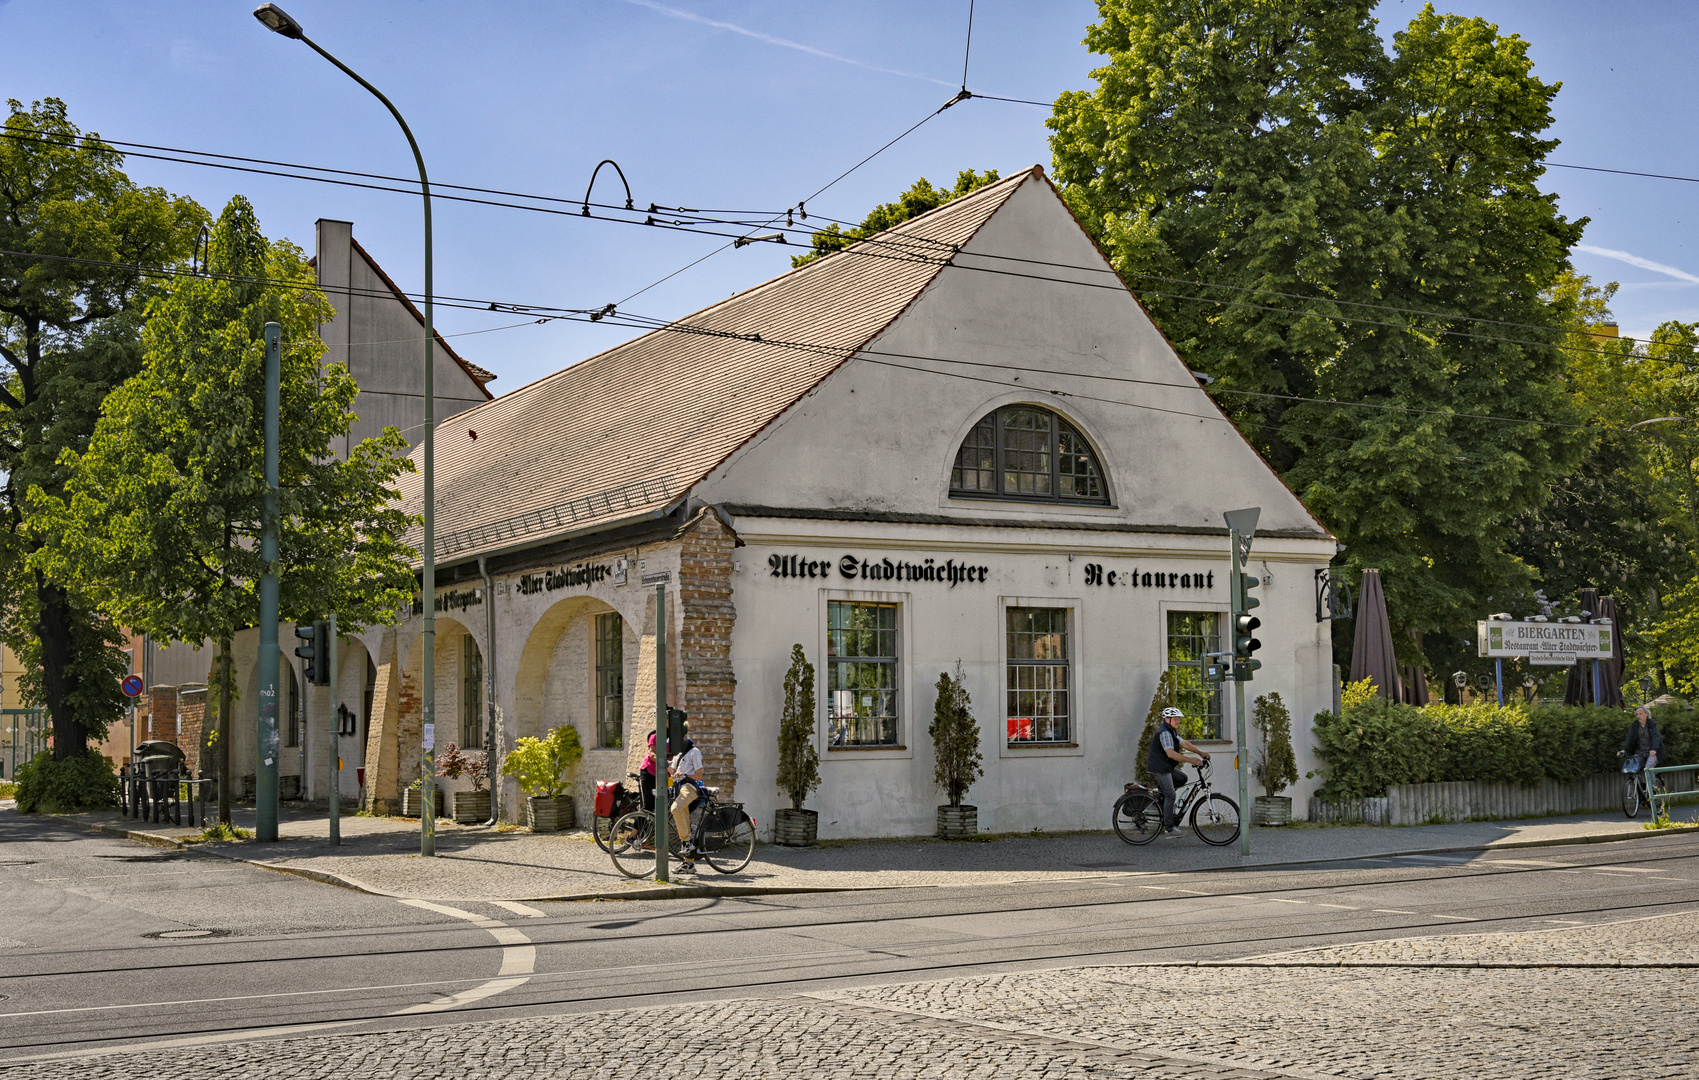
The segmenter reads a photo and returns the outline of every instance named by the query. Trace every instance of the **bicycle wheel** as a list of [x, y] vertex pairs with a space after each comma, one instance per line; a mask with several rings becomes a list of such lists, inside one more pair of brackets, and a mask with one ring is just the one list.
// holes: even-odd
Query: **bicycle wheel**
[[1195, 834], [1206, 843], [1215, 846], [1224, 846], [1233, 842], [1239, 836], [1241, 825], [1239, 809], [1236, 803], [1226, 796], [1211, 792], [1202, 799], [1194, 809], [1190, 817], [1191, 826]]
[[638, 810], [620, 817], [610, 828], [608, 849], [614, 864], [621, 873], [630, 878], [653, 877], [656, 865], [653, 816], [646, 811]]
[[1638, 774], [1629, 774], [1626, 779], [1622, 799], [1622, 807], [1626, 816], [1630, 819], [1635, 818], [1640, 810], [1641, 798], [1640, 778]]
[[594, 817], [592, 834], [595, 842], [604, 852], [611, 852], [609, 839], [611, 834], [615, 818], [598, 815]]
[[1112, 812], [1112, 821], [1116, 833], [1126, 843], [1138, 845], [1149, 843], [1160, 834], [1162, 827], [1162, 812], [1160, 802], [1146, 793], [1137, 791], [1124, 793], [1117, 801]]
[[754, 824], [747, 813], [742, 813], [736, 826], [715, 848], [703, 852], [703, 857], [713, 869], [722, 874], [732, 874], [741, 871], [751, 861], [755, 840]]

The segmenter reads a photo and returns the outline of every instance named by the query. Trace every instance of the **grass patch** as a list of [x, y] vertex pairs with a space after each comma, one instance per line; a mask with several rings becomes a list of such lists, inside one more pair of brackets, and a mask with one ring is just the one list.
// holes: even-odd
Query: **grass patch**
[[231, 842], [253, 838], [251, 831], [236, 826], [220, 822], [206, 826], [198, 836], [185, 839], [184, 843], [219, 842]]

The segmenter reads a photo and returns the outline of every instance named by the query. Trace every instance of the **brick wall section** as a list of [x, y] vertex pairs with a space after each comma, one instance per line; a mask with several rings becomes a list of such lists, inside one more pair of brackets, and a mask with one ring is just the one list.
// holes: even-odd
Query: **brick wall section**
[[178, 738], [176, 728], [178, 705], [178, 687], [161, 685], [152, 688], [146, 697], [147, 724], [138, 724], [142, 739], [176, 743]]
[[724, 796], [733, 797], [738, 776], [732, 742], [736, 683], [730, 654], [735, 611], [732, 599], [732, 554], [739, 541], [712, 508], [704, 508], [684, 531], [680, 560], [679, 591], [682, 614], [680, 653], [686, 710], [690, 713], [690, 734], [704, 753], [706, 783], [722, 788]]
[[[371, 813], [394, 816], [400, 813], [399, 763], [401, 742], [399, 731], [404, 697], [416, 715], [418, 709], [416, 683], [399, 690], [395, 659], [391, 658], [377, 665], [373, 702], [367, 722], [366, 746], [364, 756], [364, 789], [363, 809]], [[391, 641], [385, 651], [393, 653], [394, 645]]]
[[181, 690], [178, 695], [177, 713], [181, 728], [178, 743], [187, 756], [187, 768], [193, 772], [199, 772], [201, 765], [206, 715], [209, 693], [205, 688]]

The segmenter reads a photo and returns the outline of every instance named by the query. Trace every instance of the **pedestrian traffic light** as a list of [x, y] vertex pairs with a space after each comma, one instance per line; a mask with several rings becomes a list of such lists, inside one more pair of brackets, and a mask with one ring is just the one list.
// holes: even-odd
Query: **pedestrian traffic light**
[[321, 620], [310, 624], [298, 624], [295, 628], [295, 636], [303, 642], [294, 649], [296, 656], [304, 660], [303, 671], [306, 682], [312, 685], [327, 686], [331, 684], [331, 673], [329, 669], [329, 622]]

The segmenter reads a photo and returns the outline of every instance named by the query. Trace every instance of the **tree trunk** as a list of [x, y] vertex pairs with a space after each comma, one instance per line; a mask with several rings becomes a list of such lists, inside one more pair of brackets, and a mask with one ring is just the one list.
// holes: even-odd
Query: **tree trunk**
[[216, 764], [219, 822], [226, 825], [231, 824], [230, 741], [232, 702], [232, 641], [227, 635], [220, 642], [220, 664], [218, 713], [214, 759]]
[[64, 589], [47, 581], [41, 574], [36, 573], [38, 608], [37, 630], [41, 646], [43, 700], [53, 727], [53, 760], [62, 761], [83, 756], [88, 751], [87, 728], [76, 718], [69, 699], [72, 692], [71, 671], [73, 657], [72, 620], [68, 596]]

